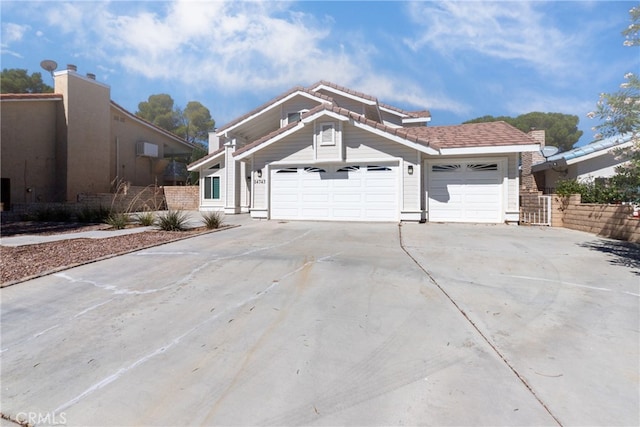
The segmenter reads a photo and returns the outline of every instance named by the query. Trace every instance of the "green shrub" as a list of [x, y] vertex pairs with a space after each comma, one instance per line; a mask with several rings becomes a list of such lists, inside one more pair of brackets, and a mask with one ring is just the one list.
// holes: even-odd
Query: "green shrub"
[[581, 203], [596, 203], [605, 204], [626, 201], [623, 193], [613, 181], [602, 179], [594, 179], [580, 181], [574, 179], [570, 180], [559, 180], [556, 186], [556, 194], [566, 197], [572, 194], [581, 194]]
[[159, 216], [157, 222], [159, 228], [165, 231], [183, 231], [186, 229], [187, 215], [181, 211], [169, 211]]
[[81, 211], [76, 214], [76, 218], [78, 222], [87, 223], [101, 223], [106, 221], [110, 214], [109, 210], [101, 206], [98, 208], [92, 208], [85, 206]]
[[223, 220], [224, 216], [223, 212], [217, 211], [212, 211], [210, 212], [202, 213], [203, 221], [207, 229], [216, 229], [220, 228], [223, 224]]
[[147, 211], [145, 212], [141, 212], [136, 215], [136, 222], [143, 226], [151, 226], [155, 224], [155, 216], [153, 212]]
[[560, 196], [567, 197], [573, 194], [583, 194], [583, 185], [575, 179], [571, 179], [569, 180], [559, 180], [556, 184], [555, 192]]
[[109, 225], [116, 229], [124, 229], [129, 222], [129, 218], [127, 214], [121, 213], [111, 213], [107, 218], [105, 222]]
[[36, 221], [40, 221], [45, 222], [49, 221], [60, 222], [68, 222], [71, 220], [72, 216], [71, 212], [67, 209], [63, 207], [59, 207], [53, 208], [48, 207], [36, 211], [34, 217]]

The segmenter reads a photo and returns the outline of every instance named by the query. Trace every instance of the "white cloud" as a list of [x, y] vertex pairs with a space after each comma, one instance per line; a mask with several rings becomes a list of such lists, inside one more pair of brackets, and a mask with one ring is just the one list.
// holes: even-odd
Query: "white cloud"
[[409, 13], [413, 21], [420, 29], [417, 37], [405, 39], [405, 43], [412, 49], [417, 50], [427, 47], [434, 49], [447, 56], [455, 56], [462, 52], [474, 52], [489, 57], [526, 64], [540, 71], [551, 72], [560, 70], [568, 65], [573, 57], [578, 38], [573, 35], [566, 34], [553, 26], [551, 20], [538, 10], [545, 3], [519, 1], [515, 2], [418, 2], [409, 4]]
[[13, 43], [21, 41], [23, 39], [24, 35], [31, 27], [27, 25], [21, 25], [13, 23], [7, 23], [3, 22], [1, 27], [2, 45], [3, 47], [8, 46]]
[[364, 39], [350, 34], [338, 43], [332, 40], [331, 32], [335, 23], [331, 17], [318, 18], [292, 9], [289, 2], [240, 2], [226, 1], [204, 2], [176, 1], [172, 2], [138, 2], [134, 11], [114, 3], [67, 3], [52, 9], [47, 15], [49, 22], [64, 32], [71, 32], [80, 55], [95, 58], [100, 55], [101, 62], [109, 61], [109, 68], [118, 68], [113, 64], [119, 64], [127, 72], [137, 74], [150, 79], [165, 79], [175, 81], [177, 85], [199, 86], [227, 92], [248, 90], [271, 92], [299, 84], [307, 84], [322, 79], [345, 85], [358, 84], [367, 88], [385, 88], [384, 93], [370, 92], [383, 99], [402, 102], [423, 108], [427, 97], [420, 95], [420, 90], [397, 82], [397, 76], [377, 76], [375, 85], [371, 83], [372, 56], [377, 53], [375, 46]]
[[382, 102], [389, 103], [396, 105], [408, 105], [416, 107], [418, 109], [431, 109], [436, 108], [440, 110], [448, 111], [458, 114], [467, 114], [470, 110], [470, 106], [455, 100], [440, 92], [428, 93], [420, 86], [410, 81], [397, 76], [395, 79], [389, 79], [383, 76], [371, 75], [365, 77], [360, 81], [355, 83], [354, 89], [374, 95]]

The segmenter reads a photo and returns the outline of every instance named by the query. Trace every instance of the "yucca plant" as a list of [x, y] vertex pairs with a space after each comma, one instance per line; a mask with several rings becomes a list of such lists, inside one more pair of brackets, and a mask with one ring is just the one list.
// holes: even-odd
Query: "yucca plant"
[[203, 221], [207, 229], [216, 229], [220, 228], [223, 224], [224, 214], [220, 211], [212, 211], [210, 212], [202, 213]]
[[123, 213], [111, 213], [107, 218], [105, 222], [109, 225], [116, 229], [124, 229], [129, 222], [129, 216]]
[[145, 212], [141, 212], [136, 215], [136, 219], [137, 223], [143, 226], [151, 226], [155, 224], [155, 216], [153, 212], [147, 211]]
[[158, 216], [157, 223], [158, 227], [162, 230], [167, 231], [184, 231], [186, 228], [187, 216], [184, 212], [180, 211], [167, 211], [167, 212]]

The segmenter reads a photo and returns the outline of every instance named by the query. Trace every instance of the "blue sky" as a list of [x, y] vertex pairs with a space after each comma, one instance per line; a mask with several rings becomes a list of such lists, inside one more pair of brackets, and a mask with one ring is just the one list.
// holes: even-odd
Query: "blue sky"
[[[319, 1], [283, 2], [169, 1], [38, 2], [1, 0], [1, 67], [41, 71], [40, 60], [54, 59], [62, 70], [68, 64], [76, 64], [80, 73], [95, 73], [97, 80], [110, 85], [112, 99], [132, 112], [152, 94], [167, 93], [183, 108], [192, 99], [206, 105], [219, 126], [297, 85], [308, 85], [323, 79], [376, 96], [381, 101], [408, 110], [430, 109], [433, 125], [451, 125], [484, 115], [514, 116], [532, 111], [557, 112], [579, 116], [584, 135], [579, 146], [593, 140], [595, 122], [585, 115], [595, 107], [600, 92], [616, 92], [626, 72], [640, 72], [640, 56], [637, 48], [624, 47], [621, 32], [630, 23], [628, 10], [639, 2], [621, 1], [509, 1], [487, 2], [472, 1], [368, 2]], [[52, 84], [50, 77], [43, 71], [45, 82]]]

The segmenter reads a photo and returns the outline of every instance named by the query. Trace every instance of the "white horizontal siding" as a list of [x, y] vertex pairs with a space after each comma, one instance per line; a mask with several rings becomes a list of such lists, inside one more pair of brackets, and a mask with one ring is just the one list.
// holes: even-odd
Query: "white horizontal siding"
[[[219, 169], [208, 169], [200, 171], [200, 195], [201, 207], [205, 208], [210, 207], [225, 207], [226, 187], [226, 172], [224, 166]], [[220, 177], [220, 199], [204, 199], [204, 192], [205, 184], [204, 186], [205, 177]], [[221, 164], [225, 164], [222, 161]]]
[[508, 211], [517, 211], [519, 208], [519, 176], [518, 161], [519, 153], [513, 153], [508, 155], [508, 173], [507, 171], [508, 182], [507, 187], [508, 199], [506, 205]]

